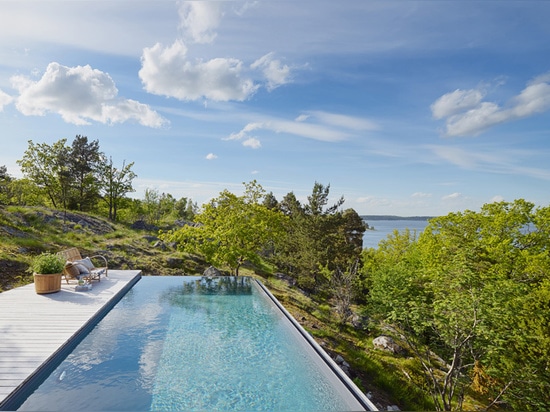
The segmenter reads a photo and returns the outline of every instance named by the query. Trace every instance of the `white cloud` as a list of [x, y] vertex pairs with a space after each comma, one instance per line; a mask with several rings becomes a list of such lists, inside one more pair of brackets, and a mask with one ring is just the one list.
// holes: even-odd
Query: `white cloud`
[[239, 140], [245, 138], [251, 132], [259, 129], [266, 128], [264, 123], [260, 122], [253, 122], [255, 123], [250, 123], [245, 126], [242, 130], [236, 133], [233, 133], [227, 138], [223, 140]]
[[159, 42], [152, 47], [143, 49], [142, 59], [142, 67], [138, 74], [147, 91], [154, 94], [172, 97], [182, 100], [197, 100], [205, 98], [217, 101], [244, 101], [255, 93], [259, 86], [254, 84], [252, 80], [244, 75], [242, 62], [238, 59], [224, 58], [216, 58], [206, 61], [198, 60], [193, 63], [187, 59], [187, 48], [182, 41], [176, 40], [170, 47], [163, 47]]
[[445, 201], [450, 201], [460, 199], [464, 196], [461, 193], [457, 192], [454, 193], [450, 194], [442, 197], [442, 200]]
[[496, 203], [504, 201], [504, 197], [500, 195], [495, 195], [490, 199], [489, 203]]
[[290, 75], [290, 67], [287, 65], [283, 65], [280, 60], [274, 59], [274, 53], [270, 52], [257, 60], [251, 65], [251, 69], [257, 69], [261, 70], [267, 81], [267, 88], [269, 92], [280, 86], [288, 83]]
[[0, 89], [0, 112], [2, 112], [4, 107], [5, 106], [12, 102], [13, 98], [9, 95], [4, 92]]
[[218, 156], [212, 153], [209, 153], [206, 157], [207, 160], [213, 160], [218, 158]]
[[252, 148], [253, 149], [257, 149], [261, 147], [261, 143], [260, 142], [257, 138], [252, 137], [247, 139], [243, 142], [243, 146]]
[[317, 119], [321, 123], [333, 126], [354, 130], [378, 130], [379, 128], [377, 124], [371, 120], [352, 116], [320, 111], [309, 111], [303, 120], [313, 117]]
[[250, 133], [259, 130], [265, 130], [277, 133], [283, 133], [310, 139], [328, 142], [335, 142], [342, 141], [354, 136], [355, 131], [373, 130], [378, 128], [374, 122], [366, 119], [344, 115], [318, 111], [313, 111], [298, 116], [293, 122], [285, 119], [272, 118], [268, 120], [248, 123], [245, 127], [238, 132], [233, 133], [223, 140], [238, 140], [251, 138]]
[[13, 87], [19, 91], [19, 95], [16, 100], [16, 108], [26, 116], [34, 115], [43, 116], [48, 112], [60, 114], [65, 122], [81, 125], [89, 124], [89, 120], [105, 123], [122, 123], [130, 120], [134, 120], [145, 126], [154, 127], [160, 127], [167, 124], [167, 120], [162, 117], [148, 106], [133, 100], [117, 98], [118, 91], [113, 80], [108, 74], [93, 68], [88, 65], [84, 66], [68, 67], [52, 61], [39, 81], [34, 81], [23, 75], [14, 76], [10, 79]]
[[180, 27], [183, 31], [186, 38], [191, 40], [196, 43], [212, 43], [217, 35], [215, 30], [219, 26], [222, 15], [221, 8], [221, 3], [210, 1], [190, 1], [181, 3], [178, 11], [180, 18]]
[[510, 102], [509, 106], [501, 107], [498, 103], [481, 101], [485, 95], [479, 90], [455, 91], [442, 96], [434, 102], [431, 107], [434, 118], [439, 119], [445, 118], [446, 126], [445, 134], [449, 136], [474, 136], [495, 125], [528, 117], [550, 110], [550, 74], [544, 74], [534, 79], [516, 96]]
[[458, 89], [453, 92], [445, 94], [438, 99], [431, 106], [432, 113], [434, 118], [439, 119], [450, 116], [463, 111], [471, 109], [477, 106], [483, 98], [483, 94], [478, 90], [460, 90]]

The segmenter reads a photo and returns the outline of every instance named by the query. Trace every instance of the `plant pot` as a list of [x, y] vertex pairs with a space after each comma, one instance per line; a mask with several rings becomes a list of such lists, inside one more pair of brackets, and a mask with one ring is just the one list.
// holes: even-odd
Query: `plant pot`
[[37, 294], [43, 294], [54, 293], [60, 291], [61, 287], [62, 273], [52, 274], [39, 274], [35, 273], [34, 278], [35, 290]]

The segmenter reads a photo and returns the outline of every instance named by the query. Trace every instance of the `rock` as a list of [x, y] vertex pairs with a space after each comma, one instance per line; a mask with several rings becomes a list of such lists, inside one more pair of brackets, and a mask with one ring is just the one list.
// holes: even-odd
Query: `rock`
[[222, 276], [222, 273], [216, 268], [212, 266], [210, 266], [202, 273], [204, 274], [202, 275], [211, 277], [216, 276]]
[[148, 224], [143, 220], [136, 220], [130, 227], [135, 230], [137, 230], [158, 231], [159, 229], [157, 226]]
[[157, 248], [162, 250], [166, 250], [167, 248], [167, 247], [160, 239], [153, 244], [154, 249], [155, 248]]
[[396, 405], [391, 405], [387, 407], [387, 411], [400, 411], [400, 408]]
[[166, 265], [170, 268], [180, 268], [183, 266], [184, 260], [180, 258], [168, 257], [166, 260]]
[[377, 348], [395, 354], [400, 354], [404, 352], [403, 348], [396, 344], [394, 340], [390, 337], [383, 335], [373, 339], [373, 345]]
[[150, 243], [153, 242], [155, 242], [159, 240], [159, 238], [155, 236], [150, 235], [147, 235], [143, 236], [143, 239]]
[[361, 316], [357, 314], [353, 314], [350, 321], [352, 325], [355, 329], [364, 331], [368, 330], [368, 323], [369, 319], [365, 316]]

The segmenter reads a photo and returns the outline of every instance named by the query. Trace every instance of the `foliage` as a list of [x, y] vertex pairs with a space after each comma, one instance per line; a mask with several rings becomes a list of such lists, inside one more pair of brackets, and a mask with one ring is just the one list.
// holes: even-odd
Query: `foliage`
[[179, 220], [188, 221], [192, 221], [197, 209], [196, 205], [190, 199], [183, 197], [177, 200], [170, 194], [162, 193], [160, 195], [158, 190], [146, 188], [144, 199], [139, 203], [137, 213], [140, 217], [148, 223], [154, 225], [158, 225], [164, 222], [172, 222]]
[[123, 201], [126, 194], [134, 191], [132, 184], [133, 179], [138, 176], [132, 171], [132, 169], [134, 162], [127, 164], [123, 163], [120, 169], [116, 168], [113, 163], [112, 156], [109, 160], [101, 163], [99, 177], [100, 175], [102, 198], [108, 206], [108, 215], [110, 220], [115, 221], [117, 220], [117, 213], [120, 206]]
[[30, 266], [30, 270], [34, 273], [41, 274], [57, 274], [62, 272], [64, 268], [65, 262], [62, 257], [56, 254], [46, 252], [41, 254], [34, 258]]
[[182, 250], [189, 252], [200, 253], [205, 256], [206, 260], [216, 266], [226, 265], [238, 276], [240, 266], [246, 261], [259, 264], [262, 255], [267, 253], [283, 234], [285, 216], [278, 211], [269, 209], [261, 204], [264, 194], [263, 188], [255, 181], [245, 184], [245, 192], [243, 196], [237, 196], [226, 190], [208, 204], [203, 206], [203, 210], [194, 217], [195, 225], [186, 225], [179, 229], [161, 235], [164, 240], [177, 242]]
[[345, 200], [341, 197], [334, 205], [328, 206], [330, 185], [326, 186], [316, 182], [306, 205], [302, 206], [293, 193], [287, 194], [279, 205], [279, 209], [290, 218], [286, 223], [285, 236], [277, 247], [278, 253], [276, 257], [279, 268], [295, 277], [299, 286], [310, 291], [317, 291], [329, 285], [331, 274], [339, 268], [347, 267], [359, 258], [362, 248], [362, 238], [366, 227], [363, 221], [353, 209], [349, 209], [343, 212], [339, 210]]
[[51, 205], [55, 208], [66, 205], [69, 181], [68, 176], [68, 171], [67, 154], [69, 149], [66, 145], [66, 139], [62, 139], [52, 144], [40, 143], [36, 144], [31, 140], [28, 141], [28, 149], [26, 150], [22, 159], [17, 161], [24, 175], [34, 182], [37, 186], [43, 190], [51, 202]]
[[490, 404], [505, 403], [519, 409], [537, 409], [550, 406], [548, 395], [550, 387], [548, 355], [550, 351], [548, 314], [550, 259], [548, 255], [550, 215], [548, 208], [535, 209], [533, 204], [521, 199], [511, 203], [503, 202], [484, 205], [480, 212], [466, 211], [432, 219], [417, 241], [404, 234], [397, 233], [381, 244], [380, 250], [364, 255], [363, 281], [369, 291], [368, 312], [373, 318], [395, 325], [423, 368], [436, 408], [440, 410], [460, 409], [466, 393], [472, 388], [491, 399]]
[[99, 189], [100, 190], [98, 176], [100, 169], [100, 165], [104, 156], [99, 150], [99, 141], [95, 140], [89, 143], [86, 136], [77, 135], [73, 141], [66, 160], [69, 168], [68, 172], [72, 189], [70, 195], [69, 204], [69, 208], [83, 211], [88, 211], [92, 210], [97, 202]]

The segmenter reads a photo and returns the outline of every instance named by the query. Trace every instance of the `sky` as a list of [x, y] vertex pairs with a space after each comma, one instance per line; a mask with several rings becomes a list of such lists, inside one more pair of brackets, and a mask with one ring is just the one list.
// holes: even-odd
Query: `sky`
[[550, 205], [550, 1], [275, 0], [243, 1], [41, 0], [0, 0], [0, 166], [5, 164], [11, 177], [23, 177], [16, 161], [22, 158], [29, 142], [50, 144], [65, 138], [69, 145], [77, 134], [99, 141], [100, 148], [117, 166], [134, 161], [134, 197], [142, 199], [147, 189], [191, 199], [200, 206], [226, 189], [240, 195], [246, 182], [256, 181], [280, 200], [291, 191], [304, 203], [316, 182], [330, 187], [330, 202], [345, 198], [344, 208], [352, 208], [362, 215], [436, 216], [464, 210], [478, 210], [484, 203], [521, 198], [543, 207]]

